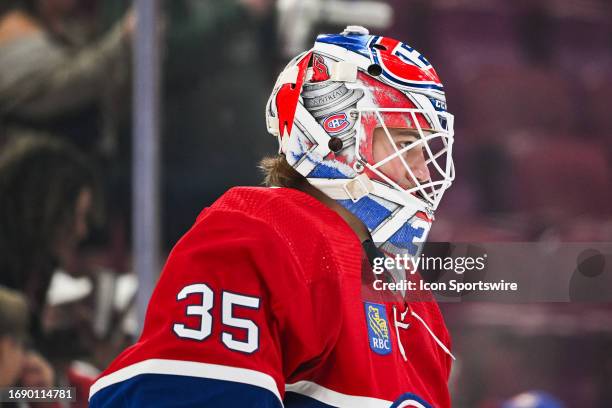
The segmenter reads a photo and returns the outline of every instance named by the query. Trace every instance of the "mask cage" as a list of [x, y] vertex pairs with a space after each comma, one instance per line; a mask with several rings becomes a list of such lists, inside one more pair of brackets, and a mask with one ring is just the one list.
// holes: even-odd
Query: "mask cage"
[[[405, 194], [416, 195], [428, 202], [432, 210], [437, 209], [445, 190], [450, 187], [455, 177], [454, 164], [452, 158], [452, 147], [454, 139], [454, 116], [449, 113], [410, 108], [359, 108], [355, 110], [359, 116], [357, 123], [361, 123], [362, 115], [370, 112], [375, 114], [380, 128], [384, 130], [387, 141], [393, 147], [393, 153], [375, 163], [371, 163], [362, 156], [360, 150], [360, 143], [366, 140], [363, 134], [365, 126], [358, 126], [355, 149], [357, 160], [366, 168], [395, 189]], [[406, 146], [400, 148], [396, 144], [383, 118], [383, 113], [405, 113], [411, 116], [412, 129], [417, 131], [416, 140]], [[425, 161], [430, 177], [429, 181], [419, 181], [405, 157], [405, 153], [416, 148], [422, 149]], [[404, 188], [380, 169], [385, 164], [395, 159], [399, 159], [414, 187]], [[417, 114], [424, 115], [432, 125], [432, 129], [423, 129], [417, 118]]]

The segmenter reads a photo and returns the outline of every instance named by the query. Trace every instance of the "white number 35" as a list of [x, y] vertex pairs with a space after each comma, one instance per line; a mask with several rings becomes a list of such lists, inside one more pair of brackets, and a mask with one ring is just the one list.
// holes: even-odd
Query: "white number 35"
[[[223, 331], [221, 335], [221, 341], [228, 349], [251, 354], [259, 349], [259, 327], [251, 320], [233, 316], [235, 307], [242, 307], [252, 309], [259, 309], [260, 298], [242, 295], [226, 291], [222, 291], [222, 324], [226, 326], [246, 330], [246, 341], [235, 340], [233, 334]], [[186, 316], [196, 316], [200, 318], [199, 328], [190, 328], [180, 323], [176, 323], [172, 326], [174, 332], [178, 337], [202, 341], [209, 337], [212, 332], [213, 319], [210, 312], [214, 304], [214, 293], [207, 284], [200, 283], [186, 286], [177, 294], [177, 300], [181, 301], [192, 295], [201, 295], [202, 299], [201, 303], [186, 306]]]

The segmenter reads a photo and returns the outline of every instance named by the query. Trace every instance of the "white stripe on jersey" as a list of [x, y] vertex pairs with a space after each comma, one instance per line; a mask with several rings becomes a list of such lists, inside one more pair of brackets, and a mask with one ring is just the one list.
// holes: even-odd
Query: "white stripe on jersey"
[[[340, 393], [327, 388], [310, 381], [299, 381], [295, 383], [286, 385], [286, 392], [294, 392], [312, 398], [329, 405], [342, 408], [352, 408], [356, 407], [365, 408], [388, 408], [394, 402], [376, 398], [350, 395]], [[420, 408], [426, 407], [418, 406]]]
[[254, 370], [220, 365], [197, 362], [165, 359], [149, 359], [123, 368], [98, 379], [90, 388], [89, 400], [97, 392], [104, 388], [114, 384], [122, 382], [141, 374], [156, 374], [186, 376], [204, 378], [242, 383], [251, 385], [266, 389], [271, 392], [282, 402], [276, 383], [270, 375]]

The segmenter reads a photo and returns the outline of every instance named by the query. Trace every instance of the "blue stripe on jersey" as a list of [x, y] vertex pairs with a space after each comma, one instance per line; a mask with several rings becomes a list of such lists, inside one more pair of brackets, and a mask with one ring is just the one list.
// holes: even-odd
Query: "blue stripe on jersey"
[[274, 394], [266, 389], [248, 384], [203, 378], [193, 377], [156, 374], [141, 374], [130, 379], [104, 388], [97, 392], [90, 400], [89, 408], [128, 407], [132, 408], [141, 407], [171, 407], [175, 408], [208, 407], [239, 408], [282, 408], [280, 402]]
[[395, 408], [399, 407], [402, 403], [409, 402], [417, 402], [426, 408], [431, 408], [431, 405], [417, 395], [410, 393], [405, 393], [400, 396], [393, 404], [390, 408]]

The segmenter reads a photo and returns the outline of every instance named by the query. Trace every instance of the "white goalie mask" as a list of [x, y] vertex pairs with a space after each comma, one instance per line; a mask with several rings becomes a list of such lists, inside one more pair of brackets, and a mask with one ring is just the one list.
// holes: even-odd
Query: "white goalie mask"
[[453, 135], [453, 116], [447, 112], [443, 87], [434, 69], [424, 57], [411, 47], [391, 38], [370, 35], [364, 28], [351, 26], [340, 35], [319, 35], [313, 48], [292, 60], [279, 77], [266, 108], [268, 131], [279, 139], [280, 151], [291, 165], [313, 185], [354, 213], [368, 228], [376, 244], [386, 252], [418, 256], [429, 231], [435, 211], [445, 190], [449, 188], [454, 178], [452, 155]]

